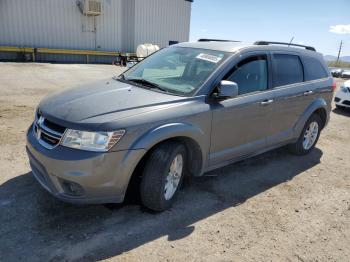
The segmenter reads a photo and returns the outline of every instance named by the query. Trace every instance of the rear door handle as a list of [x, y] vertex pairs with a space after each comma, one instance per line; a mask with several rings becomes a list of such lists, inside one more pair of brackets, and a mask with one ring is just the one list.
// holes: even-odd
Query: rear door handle
[[270, 100], [265, 100], [260, 103], [262, 105], [268, 105], [274, 102], [274, 100], [272, 99], [268, 99]]
[[313, 92], [314, 91], [310, 90], [303, 93], [304, 97], [305, 96], [313, 94]]

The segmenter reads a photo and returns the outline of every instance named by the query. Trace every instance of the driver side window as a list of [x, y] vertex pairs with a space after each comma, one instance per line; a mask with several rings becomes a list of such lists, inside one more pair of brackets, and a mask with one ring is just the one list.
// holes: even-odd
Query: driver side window
[[268, 82], [267, 59], [267, 55], [261, 55], [259, 56], [254, 56], [243, 60], [236, 65], [228, 74], [224, 79], [237, 83], [239, 91], [239, 95], [245, 94], [253, 92], [266, 90], [268, 87]]

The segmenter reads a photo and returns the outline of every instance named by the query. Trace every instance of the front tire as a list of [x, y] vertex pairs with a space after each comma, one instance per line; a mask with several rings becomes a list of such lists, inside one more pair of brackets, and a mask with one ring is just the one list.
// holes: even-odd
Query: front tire
[[184, 145], [173, 142], [167, 142], [158, 146], [150, 155], [145, 165], [140, 186], [140, 193], [142, 204], [149, 209], [156, 211], [163, 211], [171, 207], [174, 201], [177, 192], [181, 185], [184, 176], [186, 164], [186, 149]]
[[312, 151], [314, 148], [319, 138], [321, 130], [322, 125], [322, 121], [319, 115], [315, 114], [313, 114], [308, 120], [305, 125], [296, 143], [289, 145], [289, 148], [292, 153], [298, 155], [305, 155]]

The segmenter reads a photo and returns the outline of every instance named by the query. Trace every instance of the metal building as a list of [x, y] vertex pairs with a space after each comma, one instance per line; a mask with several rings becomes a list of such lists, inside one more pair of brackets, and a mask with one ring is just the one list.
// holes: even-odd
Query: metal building
[[[188, 41], [192, 0], [0, 0], [0, 59], [15, 59], [19, 52], [8, 48], [34, 48], [29, 50], [41, 50], [36, 56], [36, 60], [43, 61], [58, 61], [85, 62], [86, 56], [77, 52], [69, 52], [62, 55], [59, 51], [51, 52], [46, 48], [56, 49], [83, 50], [122, 52], [129, 52], [134, 53], [138, 44], [149, 43], [156, 44], [160, 47], [165, 47], [174, 41], [179, 42]], [[113, 59], [106, 52], [105, 55], [94, 55], [90, 56], [90, 62], [106, 62]]]

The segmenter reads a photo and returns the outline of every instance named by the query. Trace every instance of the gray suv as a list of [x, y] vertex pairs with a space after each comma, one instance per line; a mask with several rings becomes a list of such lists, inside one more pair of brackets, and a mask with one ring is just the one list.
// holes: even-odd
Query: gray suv
[[293, 153], [300, 155], [308, 154], [314, 147], [322, 130], [328, 122], [335, 85], [321, 54], [312, 47], [261, 41], [250, 44], [226, 41], [201, 40], [194, 43], [181, 43], [158, 51], [119, 76], [109, 80], [55, 93], [41, 101], [36, 111], [35, 119], [27, 134], [27, 151], [33, 175], [44, 188], [59, 199], [74, 203], [117, 203], [123, 201], [131, 179], [139, 180], [139, 191], [142, 204], [152, 210], [161, 211], [170, 207], [185, 176], [200, 176], [206, 172], [287, 144]]

